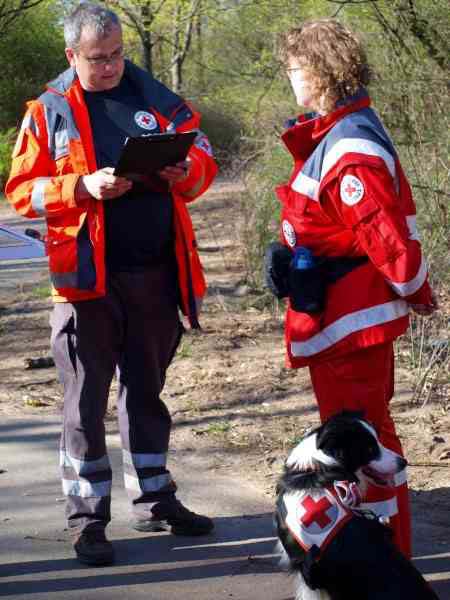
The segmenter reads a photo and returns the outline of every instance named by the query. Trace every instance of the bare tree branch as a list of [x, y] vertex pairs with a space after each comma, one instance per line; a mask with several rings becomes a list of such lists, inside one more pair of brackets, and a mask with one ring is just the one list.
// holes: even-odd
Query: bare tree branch
[[411, 186], [414, 188], [431, 192], [436, 194], [450, 197], [450, 193], [445, 191], [445, 190], [431, 188], [430, 186], [422, 185], [414, 183], [411, 183]]
[[416, 40], [418, 40], [427, 52], [428, 56], [434, 60], [444, 72], [448, 72], [449, 63], [450, 47], [448, 43], [423, 16], [418, 14], [416, 6], [413, 0], [408, 0], [399, 5], [398, 10], [403, 12], [407, 27]]
[[9, 26], [27, 10], [36, 6], [45, 0], [0, 0], [0, 36], [4, 35]]
[[326, 0], [330, 3], [340, 5], [334, 16], [347, 6], [367, 4], [371, 5], [378, 22], [394, 43], [400, 46], [409, 57], [413, 56], [412, 49], [404, 42], [404, 33], [405, 29], [419, 42], [426, 51], [428, 55], [445, 73], [448, 69], [449, 65], [450, 47], [448, 43], [423, 15], [419, 14], [416, 0], [399, 0], [390, 7], [397, 19], [397, 25], [391, 24], [382, 9], [382, 4], [377, 0]]
[[[173, 22], [173, 37], [172, 44], [173, 48], [171, 64], [170, 68], [172, 73], [172, 86], [175, 92], [181, 91], [183, 74], [183, 66], [191, 44], [193, 28], [201, 6], [201, 0], [190, 0], [190, 5], [186, 15], [181, 16], [182, 0], [177, 0], [175, 7], [175, 12]], [[184, 34], [180, 35], [183, 22], [185, 23]]]

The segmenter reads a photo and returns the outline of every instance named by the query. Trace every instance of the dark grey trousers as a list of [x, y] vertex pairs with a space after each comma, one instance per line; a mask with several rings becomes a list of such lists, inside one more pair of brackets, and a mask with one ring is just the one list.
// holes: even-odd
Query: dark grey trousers
[[170, 415], [160, 396], [165, 380], [166, 370], [173, 357], [181, 337], [183, 328], [178, 316], [176, 276], [173, 269], [165, 265], [134, 273], [118, 273], [110, 276], [106, 296], [100, 299], [72, 303], [56, 303], [50, 319], [52, 329], [51, 344], [54, 358], [64, 390], [64, 408], [60, 455], [63, 489], [67, 498], [66, 511], [69, 527], [79, 530], [104, 527], [110, 521], [111, 469], [106, 449], [104, 420], [111, 382], [116, 370], [119, 384], [117, 403], [119, 427], [123, 452], [124, 478], [135, 516], [142, 518], [149, 514], [153, 503], [173, 498], [176, 487], [166, 466], [171, 424]]

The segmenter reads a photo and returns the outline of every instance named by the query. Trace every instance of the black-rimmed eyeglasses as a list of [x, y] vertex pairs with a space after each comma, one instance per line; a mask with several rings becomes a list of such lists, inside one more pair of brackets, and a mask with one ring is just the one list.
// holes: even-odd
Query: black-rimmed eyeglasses
[[104, 67], [107, 65], [112, 64], [120, 60], [124, 57], [124, 48], [120, 48], [115, 51], [108, 57], [104, 56], [94, 57], [87, 57], [81, 54], [80, 55], [83, 59], [91, 65], [97, 67]]

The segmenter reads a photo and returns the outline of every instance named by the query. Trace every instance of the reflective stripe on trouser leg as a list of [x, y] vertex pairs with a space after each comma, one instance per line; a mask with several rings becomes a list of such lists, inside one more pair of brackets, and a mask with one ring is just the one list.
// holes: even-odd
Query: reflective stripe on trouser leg
[[165, 466], [167, 454], [155, 454], [133, 453], [123, 450], [124, 481], [125, 487], [132, 502], [136, 506], [142, 510], [135, 510], [136, 513], [147, 513], [147, 509], [158, 500], [164, 499], [167, 494], [173, 494], [176, 488], [169, 472]]
[[119, 382], [117, 406], [123, 452], [124, 482], [136, 516], [142, 518], [148, 517], [152, 506], [157, 502], [173, 498], [176, 487], [166, 466], [171, 426], [171, 419], [168, 409], [159, 397], [165, 382], [166, 371], [178, 346], [182, 330], [177, 307], [177, 285], [173, 268], [166, 264], [138, 273], [116, 273], [110, 279], [120, 291], [123, 307], [127, 314], [127, 325], [125, 330], [123, 351], [119, 363], [118, 375]]
[[64, 406], [63, 429], [61, 439], [61, 461], [63, 490], [67, 497], [66, 512], [69, 527], [79, 529], [103, 527], [110, 521], [111, 470], [107, 456], [103, 421], [106, 410], [109, 388], [117, 359], [117, 343], [118, 332], [110, 300], [106, 297], [99, 300], [56, 304], [51, 315], [52, 335], [51, 340], [52, 350], [59, 376], [64, 388]]
[[104, 527], [110, 519], [110, 503], [112, 474], [108, 456], [104, 455], [101, 459], [83, 460], [70, 456], [63, 448], [60, 453], [60, 464], [62, 475], [62, 484], [63, 492], [68, 499], [66, 512], [69, 518], [69, 526], [86, 527]]
[[[319, 407], [322, 422], [343, 409], [364, 411], [366, 419], [372, 422], [378, 432], [381, 443], [391, 450], [403, 455], [401, 444], [389, 411], [389, 403], [393, 393], [394, 364], [392, 342], [359, 350], [329, 361], [310, 366], [311, 379]], [[407, 557], [411, 557], [411, 526], [407, 484], [403, 482], [390, 492], [391, 501], [384, 505], [392, 510], [396, 509], [397, 514], [390, 519], [390, 525], [393, 531], [395, 543]], [[371, 486], [370, 493], [371, 502], [386, 502], [385, 489]]]

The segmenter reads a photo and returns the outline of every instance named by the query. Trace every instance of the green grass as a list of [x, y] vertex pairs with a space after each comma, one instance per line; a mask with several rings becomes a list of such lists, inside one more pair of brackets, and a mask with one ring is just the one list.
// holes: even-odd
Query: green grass
[[188, 358], [192, 357], [192, 352], [193, 350], [191, 341], [183, 340], [180, 344], [176, 354], [177, 358]]
[[232, 426], [231, 424], [227, 422], [222, 421], [220, 422], [209, 424], [205, 431], [209, 434], [220, 434], [225, 433], [231, 430]]
[[51, 289], [49, 284], [41, 284], [33, 288], [30, 292], [31, 297], [35, 299], [45, 299], [51, 296]]

